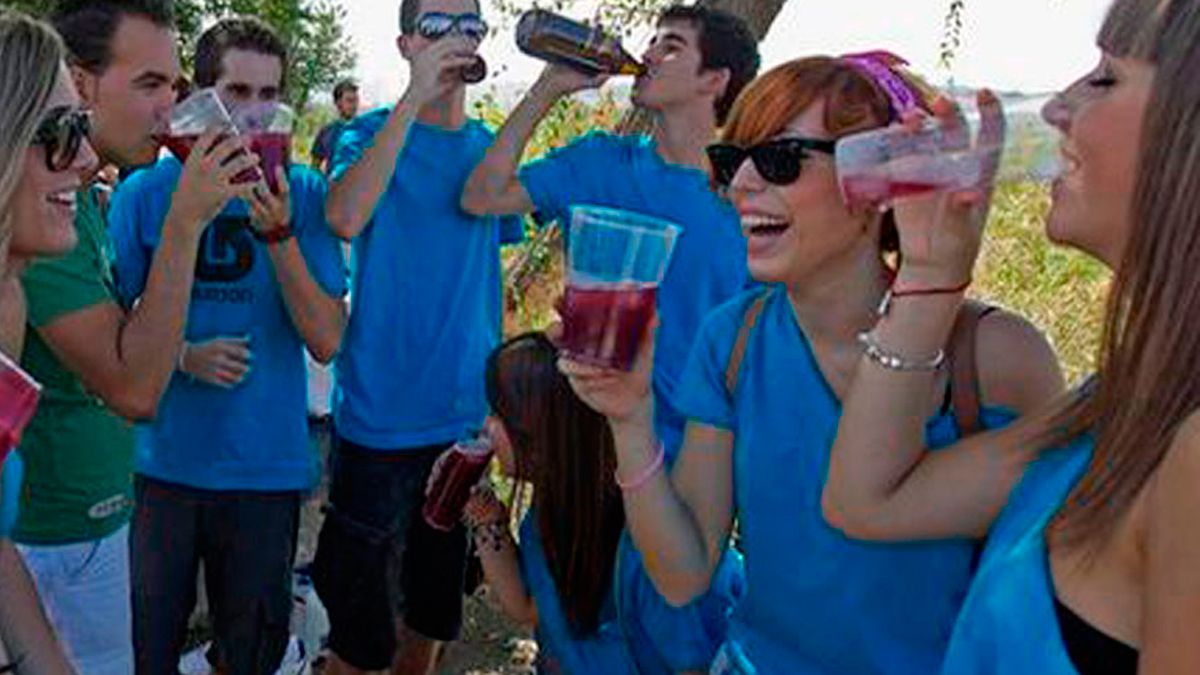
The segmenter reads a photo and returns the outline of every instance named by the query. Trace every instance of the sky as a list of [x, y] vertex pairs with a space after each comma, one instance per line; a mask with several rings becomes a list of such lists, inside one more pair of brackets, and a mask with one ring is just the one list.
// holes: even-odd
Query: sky
[[[761, 47], [764, 69], [795, 57], [814, 54], [835, 54], [887, 47], [910, 61], [914, 69], [938, 84], [952, 78], [957, 84], [1038, 93], [1057, 90], [1094, 66], [1099, 56], [1094, 41], [1109, 0], [967, 0], [964, 17], [963, 42], [950, 72], [937, 65], [944, 17], [951, 0], [788, 0]], [[403, 93], [408, 71], [396, 49], [399, 0], [342, 0], [348, 14], [348, 31], [358, 52], [357, 76], [369, 105], [391, 103]], [[483, 0], [485, 15], [495, 28], [481, 49], [493, 72], [486, 83], [505, 89], [524, 86], [536, 79], [541, 63], [520, 53], [514, 46], [511, 26], [495, 26], [502, 22]], [[627, 40], [629, 51], [638, 55], [648, 39], [648, 33]], [[593, 0], [583, 0], [574, 10], [580, 18], [588, 15]]]

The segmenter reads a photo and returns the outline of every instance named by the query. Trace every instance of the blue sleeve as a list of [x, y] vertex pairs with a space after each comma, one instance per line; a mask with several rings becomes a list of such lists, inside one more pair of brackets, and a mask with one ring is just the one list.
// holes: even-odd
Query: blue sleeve
[[735, 300], [716, 309], [707, 316], [693, 345], [677, 391], [676, 407], [687, 419], [723, 429], [733, 430], [736, 422], [736, 413], [726, 387], [725, 377], [729, 359], [744, 310], [744, 303]]
[[162, 163], [175, 161], [164, 158], [157, 166], [139, 171], [119, 185], [110, 202], [108, 213], [108, 226], [114, 249], [114, 275], [118, 297], [124, 306], [129, 307], [144, 291], [158, 237], [150, 239], [143, 234], [152, 231], [157, 233], [161, 228], [173, 187], [169, 188], [165, 178], [166, 166]]
[[322, 176], [309, 168], [294, 165], [291, 170], [293, 221], [297, 226], [296, 233], [297, 242], [310, 272], [318, 284], [330, 297], [344, 297], [348, 288], [348, 272], [341, 242], [331, 231], [325, 218], [325, 203], [327, 186]]
[[501, 216], [499, 223], [499, 240], [501, 245], [506, 245], [515, 244], [523, 242], [525, 238], [524, 217], [517, 215]]
[[558, 219], [561, 227], [567, 224], [568, 210], [571, 205], [587, 199], [594, 191], [591, 186], [591, 180], [611, 166], [611, 155], [617, 146], [608, 134], [596, 132], [582, 138], [522, 167], [517, 175], [540, 216], [539, 225]]
[[640, 641], [648, 639], [654, 643], [634, 645], [635, 651], [643, 654], [648, 650], [653, 650], [659, 660], [666, 664], [671, 672], [707, 670], [726, 635], [730, 610], [741, 593], [744, 574], [740, 555], [731, 548], [719, 564], [708, 591], [684, 607], [673, 607], [654, 588], [631, 541], [622, 537], [621, 572], [626, 588], [621, 601], [627, 603], [634, 616], [622, 611], [626, 621], [635, 621], [639, 626], [626, 632]]
[[19, 496], [23, 473], [23, 465], [18, 451], [12, 451], [0, 467], [0, 538], [8, 537], [17, 519], [19, 510]]
[[373, 141], [375, 135], [385, 124], [390, 111], [384, 108], [364, 115], [350, 122], [337, 139], [330, 151], [329, 173], [331, 182], [339, 180], [349, 167], [358, 161]]

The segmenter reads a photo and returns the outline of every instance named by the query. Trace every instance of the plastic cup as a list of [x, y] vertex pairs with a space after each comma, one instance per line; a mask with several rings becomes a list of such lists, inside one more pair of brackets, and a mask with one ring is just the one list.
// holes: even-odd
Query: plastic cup
[[899, 126], [886, 127], [844, 137], [837, 142], [835, 156], [838, 177], [844, 200], [849, 206], [873, 206], [885, 208], [894, 201], [931, 192], [961, 190], [979, 186], [988, 175], [991, 165], [999, 161], [997, 180], [1022, 180], [1045, 181], [1058, 173], [1057, 134], [1036, 114], [1007, 115], [1007, 133], [1002, 144], [973, 141], [979, 125], [977, 115], [965, 118], [965, 124], [948, 127], [936, 119], [928, 119], [919, 130], [911, 131]]
[[644, 215], [615, 209], [577, 205], [572, 211], [568, 243], [568, 268], [566, 292], [560, 310], [564, 324], [560, 347], [574, 359], [604, 367], [626, 370], [632, 369], [642, 338], [654, 315], [657, 289], [669, 264], [675, 242], [682, 230], [677, 224]]
[[195, 93], [174, 107], [170, 119], [167, 132], [157, 135], [157, 139], [181, 161], [185, 163], [193, 147], [201, 135], [212, 129], [228, 129], [233, 132], [233, 124], [229, 114], [214, 89], [204, 89]]
[[276, 172], [276, 168], [282, 168], [286, 171], [291, 162], [290, 154], [295, 117], [294, 111], [287, 105], [276, 102], [264, 102], [235, 107], [231, 114], [233, 123], [240, 133], [247, 138], [250, 149], [259, 156], [262, 172], [271, 191], [278, 195], [279, 187]]
[[37, 382], [4, 354], [0, 352], [0, 466], [9, 452], [19, 444], [22, 432], [36, 411], [42, 385]]
[[422, 516], [430, 527], [443, 531], [449, 531], [460, 521], [472, 489], [481, 479], [493, 455], [493, 447], [489, 437], [483, 433], [457, 442], [441, 463], [422, 509]]

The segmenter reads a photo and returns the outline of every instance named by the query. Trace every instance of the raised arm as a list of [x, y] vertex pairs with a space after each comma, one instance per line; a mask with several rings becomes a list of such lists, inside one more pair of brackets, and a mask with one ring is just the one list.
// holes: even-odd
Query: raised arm
[[734, 509], [732, 458], [733, 436], [729, 431], [693, 423], [688, 426], [682, 451], [669, 478], [661, 468], [662, 448], [653, 431], [653, 407], [650, 383], [653, 337], [646, 338], [633, 373], [599, 369], [565, 359], [559, 362], [580, 398], [607, 417], [614, 434], [618, 463], [618, 483], [622, 483], [627, 524], [649, 575], [659, 593], [672, 605], [683, 606], [707, 590], [732, 527]]
[[395, 171], [398, 158], [405, 145], [409, 130], [422, 108], [441, 97], [453, 84], [459, 70], [474, 59], [469, 51], [465, 54], [462, 39], [440, 40], [413, 57], [409, 87], [370, 144], [358, 159], [332, 182], [326, 206], [326, 216], [331, 229], [338, 237], [349, 240], [359, 235], [369, 221]]
[[589, 77], [567, 67], [551, 65], [545, 68], [539, 78], [511, 113], [493, 143], [467, 180], [461, 199], [461, 207], [467, 212], [477, 216], [528, 213], [536, 208], [518, 177], [518, 169], [523, 153], [538, 124], [554, 104], [562, 97], [585, 88], [599, 86], [605, 77]]
[[[984, 535], [1037, 449], [1037, 424], [1028, 421], [1062, 392], [1062, 380], [1053, 354], [1043, 338], [1025, 322], [1009, 315], [998, 315], [981, 321], [977, 348], [983, 403], [1007, 408], [1023, 417], [1005, 430], [978, 434], [936, 452], [929, 452], [924, 443], [924, 427], [935, 381], [934, 372], [894, 369], [864, 355], [845, 400], [822, 502], [826, 521], [853, 537], [873, 539], [918, 539]], [[900, 297], [869, 334], [880, 350], [915, 364], [929, 359], [945, 347], [961, 302], [963, 281], [970, 278], [988, 209], [990, 185], [983, 189], [902, 202], [896, 209], [903, 261], [894, 287], [939, 292]], [[995, 97], [984, 93], [979, 102], [984, 114], [983, 131], [998, 143], [1003, 137], [1003, 117]], [[939, 112], [945, 118], [954, 117], [955, 109], [944, 103]]]
[[[237, 173], [256, 164], [257, 158], [245, 152], [240, 140], [233, 136], [219, 142], [216, 132], [203, 136], [185, 164], [162, 228], [161, 241], [154, 255], [140, 299], [128, 314], [107, 298], [76, 311], [67, 312], [38, 327], [38, 333], [67, 368], [78, 374], [87, 388], [97, 393], [114, 412], [132, 419], [152, 418], [177, 362], [192, 289], [197, 251], [202, 231], [231, 198], [248, 196], [250, 187], [232, 183]], [[52, 261], [44, 273], [34, 269], [34, 276], [26, 280], [27, 288], [40, 295], [79, 282], [73, 271], [55, 272], [58, 261]]]

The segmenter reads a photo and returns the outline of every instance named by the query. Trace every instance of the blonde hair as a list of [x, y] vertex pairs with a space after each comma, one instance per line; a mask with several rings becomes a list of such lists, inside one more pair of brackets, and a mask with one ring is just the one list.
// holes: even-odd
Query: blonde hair
[[1116, 0], [1098, 37], [1100, 46], [1114, 56], [1141, 59], [1157, 66], [1150, 96], [1145, 109], [1130, 220], [1130, 235], [1109, 294], [1097, 378], [1089, 392], [1067, 403], [1046, 430], [1047, 438], [1058, 428], [1072, 436], [1091, 431], [1097, 441], [1091, 463], [1054, 523], [1052, 537], [1064, 547], [1082, 549], [1089, 558], [1102, 548], [1166, 454], [1181, 423], [1200, 406], [1200, 336], [1185, 318], [1200, 315], [1200, 208], [1200, 4], [1192, 0]]
[[12, 232], [11, 201], [25, 166], [26, 155], [51, 94], [57, 82], [65, 53], [61, 40], [48, 25], [18, 12], [0, 11], [0, 138], [5, 140], [0, 146], [0, 279], [4, 275], [7, 264], [8, 247]]

